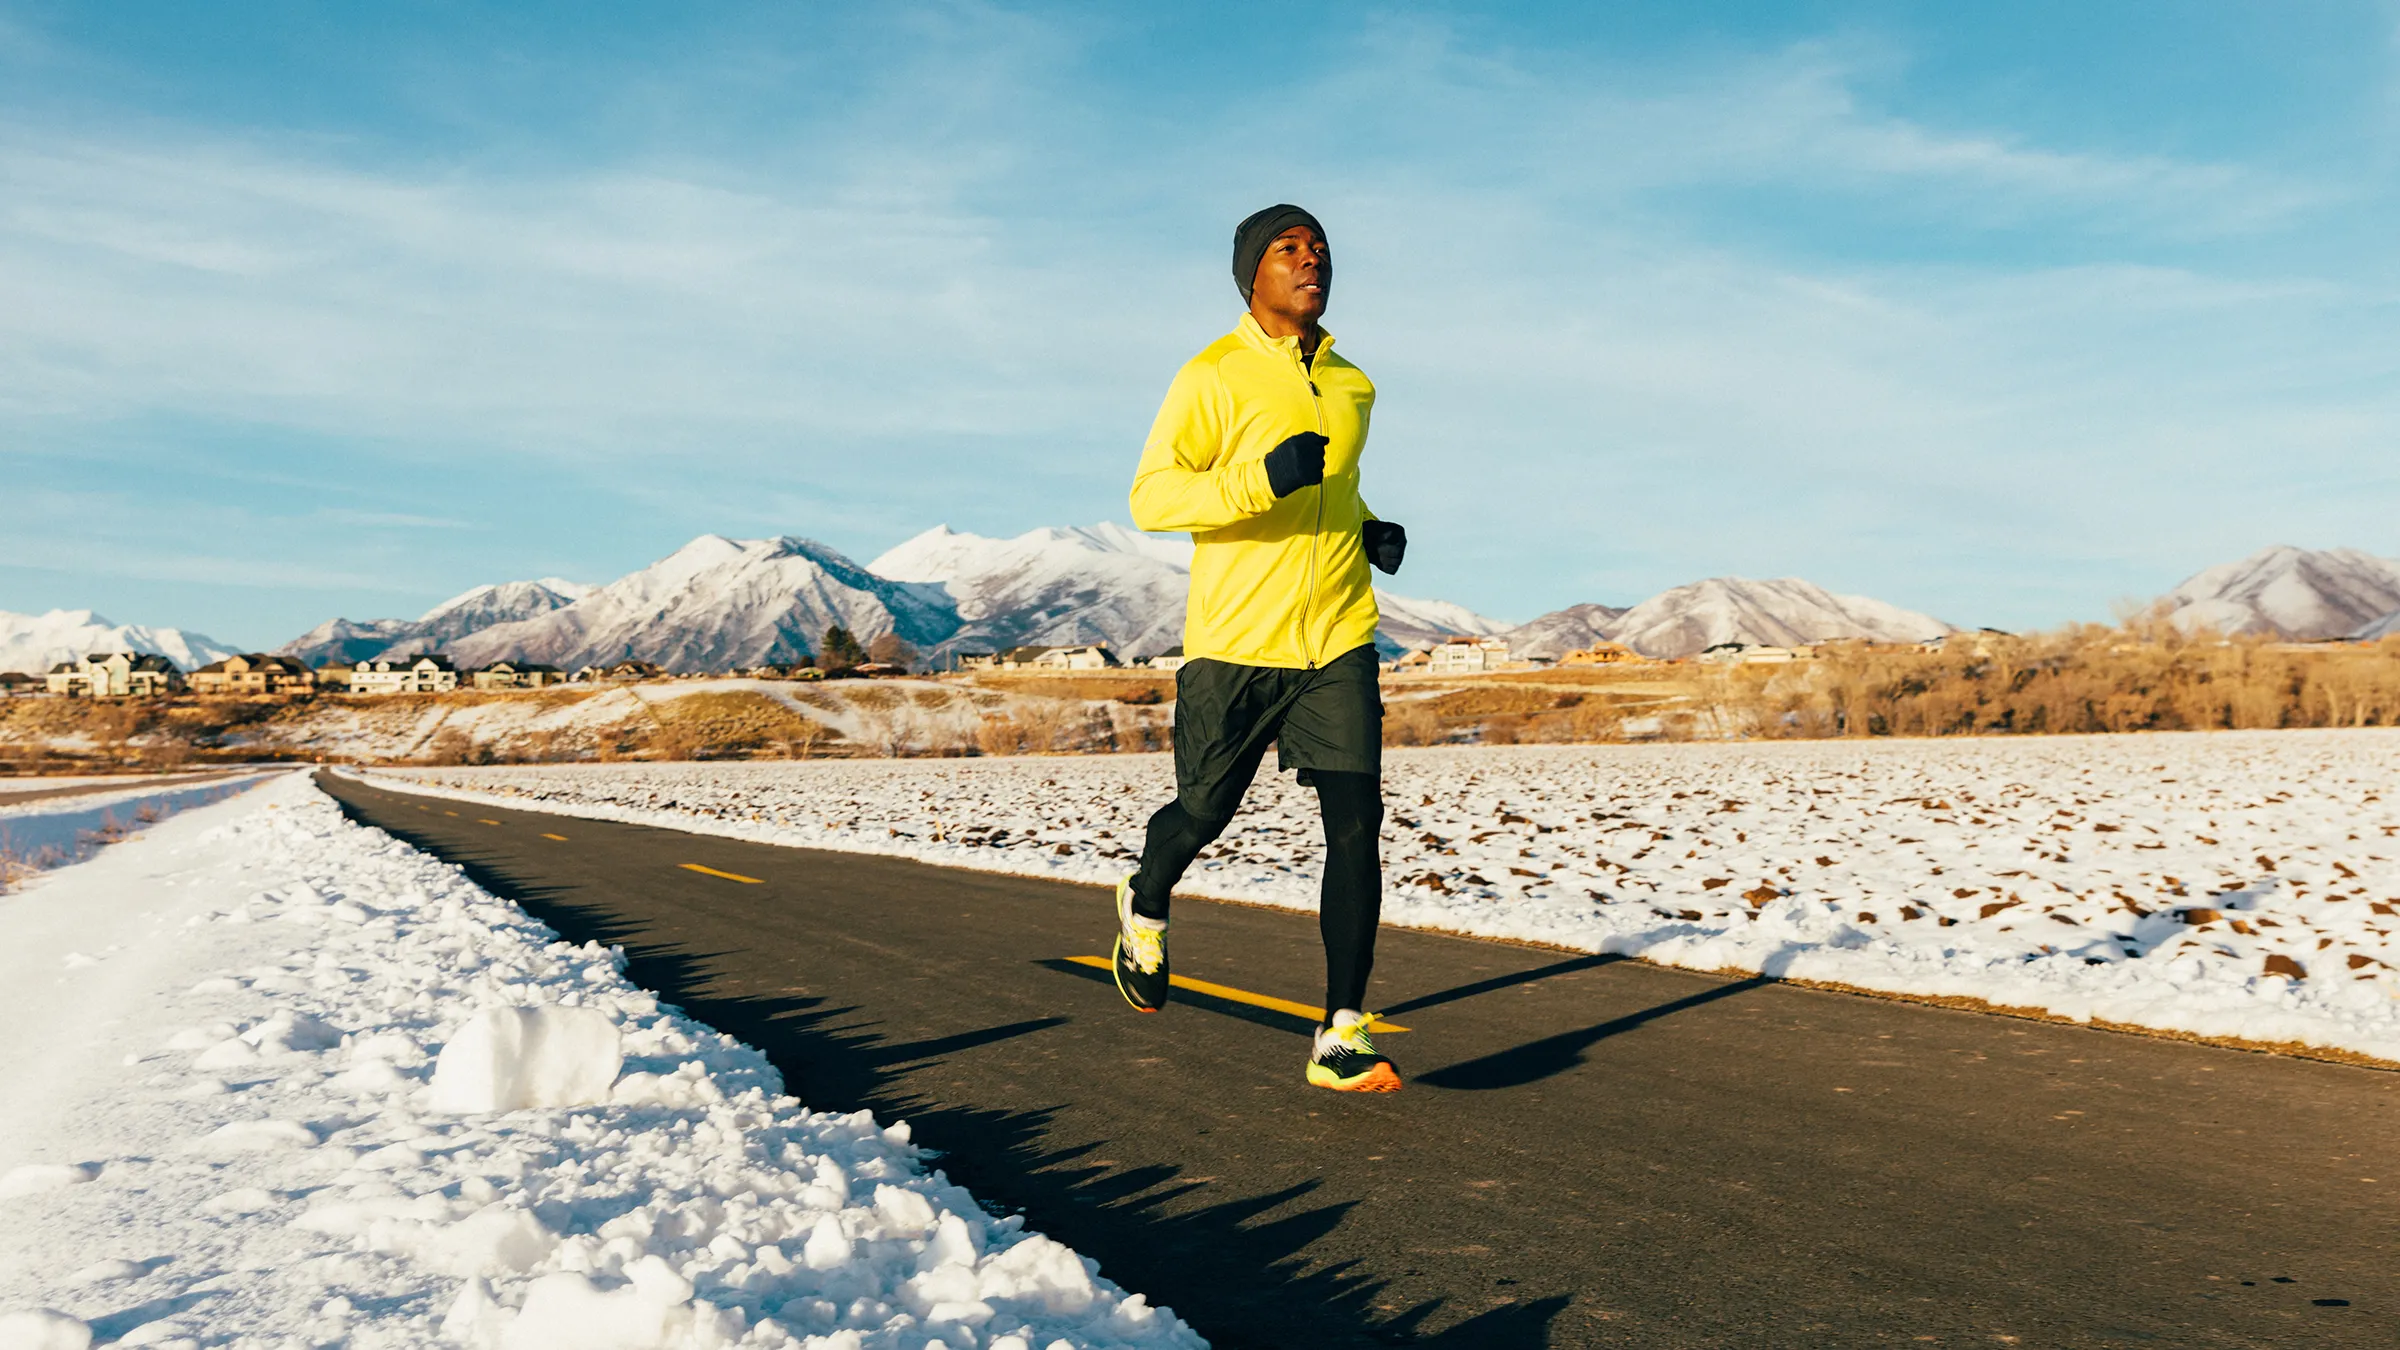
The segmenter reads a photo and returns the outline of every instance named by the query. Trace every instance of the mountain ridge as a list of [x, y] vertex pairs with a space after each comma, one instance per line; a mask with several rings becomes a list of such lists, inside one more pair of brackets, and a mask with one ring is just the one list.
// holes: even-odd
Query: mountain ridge
[[[446, 612], [498, 608], [504, 617], [446, 641], [451, 656], [468, 665], [513, 658], [568, 667], [636, 658], [685, 672], [794, 660], [814, 652], [826, 627], [838, 622], [863, 642], [894, 633], [937, 662], [959, 651], [1104, 643], [1129, 660], [1180, 646], [1193, 545], [1188, 539], [1145, 534], [1113, 521], [1079, 527], [1042, 527], [1008, 538], [984, 537], [937, 524], [861, 564], [824, 544], [790, 536], [746, 541], [704, 534], [646, 568], [573, 597], [547, 581], [472, 589], [415, 621], [329, 621], [285, 649], [301, 655], [334, 641], [412, 651], [435, 634]], [[1799, 579], [1713, 578], [1661, 593], [1633, 607], [1578, 604], [1517, 626], [1449, 602], [1376, 590], [1381, 616], [1376, 645], [1387, 658], [1459, 635], [1500, 637], [1521, 655], [1553, 656], [1603, 640], [1619, 640], [1644, 655], [1673, 658], [1731, 640], [1776, 646], [1842, 636], [1914, 641], [1952, 630], [1939, 620], [1865, 597], [1838, 596]]]
[[2299, 640], [2368, 635], [2380, 625], [2400, 618], [2400, 561], [2349, 548], [2311, 550], [2276, 543], [2236, 561], [2205, 568], [2182, 581], [2161, 599], [2169, 620], [2187, 631], [2213, 629], [2228, 636], [2263, 633]]
[[236, 650], [203, 634], [170, 627], [116, 624], [88, 609], [53, 609], [37, 616], [0, 610], [0, 669], [40, 675], [56, 664], [96, 653], [128, 651], [166, 656], [186, 671], [237, 654]]

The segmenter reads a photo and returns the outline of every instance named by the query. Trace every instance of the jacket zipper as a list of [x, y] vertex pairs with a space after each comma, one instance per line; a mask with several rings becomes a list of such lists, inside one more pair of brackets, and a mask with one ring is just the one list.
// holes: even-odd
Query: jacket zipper
[[[1304, 596], [1301, 637], [1306, 669], [1313, 670], [1318, 665], [1311, 637], [1323, 511], [1323, 483], [1320, 479], [1308, 547], [1307, 587]], [[1308, 358], [1301, 354], [1295, 341], [1294, 355], [1310, 393], [1319, 436], [1326, 435], [1326, 423], [1320, 392], [1313, 378], [1313, 369]]]

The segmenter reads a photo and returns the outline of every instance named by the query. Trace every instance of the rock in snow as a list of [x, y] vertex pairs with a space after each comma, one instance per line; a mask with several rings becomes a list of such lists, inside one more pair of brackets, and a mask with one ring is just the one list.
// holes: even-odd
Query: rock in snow
[[[0, 898], [0, 1013], [12, 1030], [0, 1043], [0, 1159], [15, 1169], [0, 1231], [0, 1347], [357, 1345], [494, 1350], [917, 1350], [930, 1344], [997, 1350], [1198, 1350], [1203, 1342], [1174, 1316], [1102, 1279], [1094, 1262], [1000, 1217], [926, 1165], [905, 1124], [806, 1110], [761, 1055], [624, 981], [619, 952], [569, 944], [450, 867], [346, 818], [297, 774], [149, 828], [140, 847], [111, 848]], [[195, 1062], [228, 1042], [251, 1056], [219, 1077]], [[62, 951], [108, 951], [104, 965], [61, 974]]]

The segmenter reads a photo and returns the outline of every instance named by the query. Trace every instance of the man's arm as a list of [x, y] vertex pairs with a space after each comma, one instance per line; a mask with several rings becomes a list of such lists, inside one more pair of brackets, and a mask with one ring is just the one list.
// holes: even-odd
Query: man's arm
[[1257, 460], [1211, 468], [1224, 436], [1214, 373], [1205, 367], [1185, 367], [1171, 385], [1148, 438], [1128, 500], [1135, 526], [1146, 531], [1204, 531], [1222, 528], [1265, 513], [1277, 499], [1265, 461]]

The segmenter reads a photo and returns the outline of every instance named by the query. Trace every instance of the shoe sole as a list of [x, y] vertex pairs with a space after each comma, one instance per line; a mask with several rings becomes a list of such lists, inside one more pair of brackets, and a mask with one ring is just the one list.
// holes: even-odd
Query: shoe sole
[[1118, 991], [1127, 1004], [1137, 1011], [1145, 1014], [1158, 1012], [1163, 1006], [1163, 1000], [1157, 1005], [1144, 1004], [1127, 986], [1123, 974], [1123, 939], [1120, 934], [1113, 946], [1111, 964], [1113, 980]]
[[1394, 1068], [1388, 1063], [1378, 1064], [1366, 1072], [1347, 1080], [1337, 1078], [1330, 1071], [1312, 1063], [1307, 1071], [1308, 1082], [1313, 1086], [1336, 1091], [1384, 1093], [1400, 1091], [1404, 1085]]

